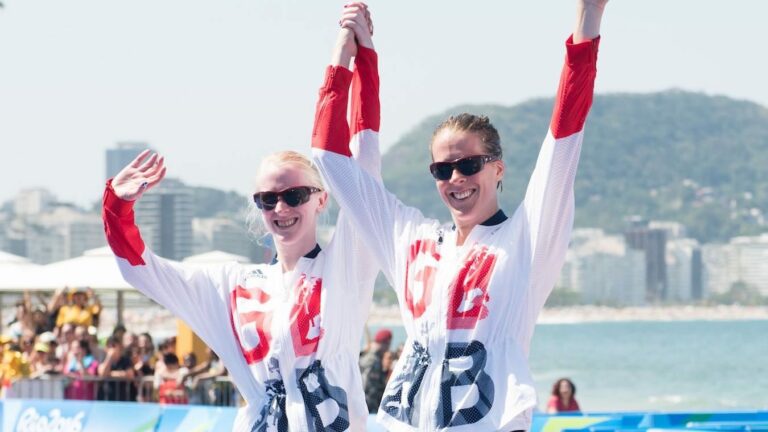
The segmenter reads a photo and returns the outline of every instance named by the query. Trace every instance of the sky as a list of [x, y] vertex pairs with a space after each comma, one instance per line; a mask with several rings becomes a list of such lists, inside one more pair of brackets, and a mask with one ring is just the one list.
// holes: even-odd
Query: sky
[[[166, 156], [169, 174], [191, 184], [250, 193], [260, 158], [274, 151], [291, 148], [308, 154], [316, 96], [335, 40], [343, 1], [255, 0], [200, 1], [196, 0], [3, 0], [0, 22], [0, 204], [24, 188], [45, 187], [62, 200], [88, 206], [100, 198], [104, 183], [105, 151], [119, 141], [144, 141]], [[575, 0], [542, 0], [536, 1], [368, 0], [375, 24], [374, 42], [380, 58], [382, 113], [381, 143], [384, 150], [428, 116], [465, 102], [511, 105], [536, 97], [553, 97], [564, 53], [563, 43], [575, 23]], [[604, 16], [596, 92], [651, 92], [674, 88], [749, 100], [768, 107], [768, 24], [768, 3], [764, 0], [717, 1], [711, 0], [611, 0]]]

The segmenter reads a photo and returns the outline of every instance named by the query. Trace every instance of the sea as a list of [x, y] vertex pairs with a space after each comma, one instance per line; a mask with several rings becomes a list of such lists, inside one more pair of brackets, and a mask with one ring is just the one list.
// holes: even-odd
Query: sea
[[[750, 321], [648, 321], [548, 324], [537, 325], [531, 348], [530, 364], [539, 397], [539, 408], [544, 410], [553, 382], [562, 377], [569, 377], [576, 385], [576, 398], [584, 412], [614, 411], [709, 411], [755, 409], [768, 409], [768, 320]], [[393, 348], [405, 340], [404, 328], [385, 326], [393, 331]], [[372, 335], [381, 327], [371, 326]]]

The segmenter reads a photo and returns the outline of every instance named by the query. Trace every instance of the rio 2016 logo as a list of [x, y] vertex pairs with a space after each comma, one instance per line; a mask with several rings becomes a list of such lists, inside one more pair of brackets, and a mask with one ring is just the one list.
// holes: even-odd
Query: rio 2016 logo
[[83, 429], [82, 419], [86, 416], [82, 410], [72, 417], [65, 417], [61, 415], [61, 410], [55, 408], [50, 411], [47, 416], [39, 413], [34, 407], [30, 407], [23, 412], [19, 418], [15, 430], [17, 432], [81, 432]]

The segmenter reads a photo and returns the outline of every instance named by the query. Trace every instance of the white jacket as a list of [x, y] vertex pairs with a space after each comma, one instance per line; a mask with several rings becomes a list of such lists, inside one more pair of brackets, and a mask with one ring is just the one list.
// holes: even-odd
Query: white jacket
[[[529, 347], [537, 317], [557, 279], [563, 263], [573, 222], [574, 205], [573, 184], [579, 157], [585, 119], [591, 104], [599, 39], [577, 44], [567, 41], [567, 55], [550, 128], [542, 147], [522, 205], [508, 218], [501, 211], [484, 223], [475, 227], [462, 246], [457, 246], [454, 228], [424, 217], [419, 210], [406, 206], [357, 165], [342, 139], [313, 139], [313, 156], [334, 196], [360, 232], [364, 231], [385, 274], [396, 291], [408, 340], [379, 407], [378, 420], [390, 431], [505, 431], [528, 428], [536, 396], [528, 364]], [[343, 109], [342, 105], [324, 105], [320, 110]], [[343, 119], [343, 114], [321, 115]]]
[[[194, 269], [159, 257], [145, 247], [134, 222], [133, 203], [118, 199], [109, 182], [104, 195], [103, 214], [107, 239], [115, 254], [122, 274], [129, 283], [185, 321], [220, 357], [247, 404], [238, 414], [235, 426], [236, 431], [277, 431], [364, 430], [368, 413], [363, 393], [358, 362], [363, 326], [369, 310], [377, 268], [372, 257], [342, 211], [332, 239], [325, 249], [316, 248], [298, 262], [293, 272], [283, 274], [280, 263], [252, 265], [233, 264], [208, 270]], [[354, 76], [352, 129], [355, 133], [351, 145], [366, 148], [358, 156], [358, 162], [368, 168], [371, 175], [378, 176], [380, 163], [378, 145], [379, 110], [377, 60], [375, 52], [371, 51], [357, 56], [355, 74], [344, 68], [329, 67], [322, 93], [332, 93], [347, 102], [350, 83]], [[346, 80], [344, 91], [331, 90], [327, 85]], [[343, 128], [349, 143], [349, 129], [345, 118]]]

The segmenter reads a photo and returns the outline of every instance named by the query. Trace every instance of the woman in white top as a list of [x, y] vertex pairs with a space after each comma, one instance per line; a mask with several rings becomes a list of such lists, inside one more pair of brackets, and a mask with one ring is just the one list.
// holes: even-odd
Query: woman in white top
[[[564, 260], [572, 225], [574, 208], [573, 187], [586, 118], [592, 99], [601, 16], [607, 0], [578, 0], [577, 28], [565, 44], [567, 53], [550, 125], [523, 201], [510, 218], [499, 208], [497, 188], [501, 185], [505, 169], [499, 135], [486, 117], [468, 114], [450, 117], [436, 128], [430, 147], [433, 163], [428, 167], [436, 182], [437, 191], [452, 215], [452, 223], [445, 225], [423, 216], [420, 210], [406, 206], [368, 175], [352, 157], [344, 135], [314, 135], [313, 156], [331, 192], [360, 232], [364, 232], [387, 279], [395, 287], [408, 340], [387, 387], [378, 412], [378, 420], [391, 431], [502, 431], [529, 429], [536, 396], [528, 364], [529, 347], [537, 317], [557, 279]], [[343, 121], [346, 106], [332, 95], [321, 94], [317, 117], [320, 121], [331, 119], [328, 129]], [[365, 28], [355, 27], [361, 45], [365, 46]]]
[[[238, 412], [235, 431], [276, 431], [365, 430], [367, 412], [358, 365], [361, 336], [371, 300], [377, 268], [342, 210], [332, 239], [322, 250], [316, 242], [317, 219], [328, 203], [328, 197], [317, 170], [306, 157], [294, 152], [279, 152], [267, 157], [260, 166], [252, 206], [274, 240], [277, 253], [272, 264], [246, 265], [235, 264], [205, 270], [194, 269], [159, 257], [146, 247], [134, 222], [133, 202], [162, 181], [166, 171], [163, 158], [145, 151], [107, 183], [102, 211], [107, 236], [125, 280], [184, 320], [220, 357], [248, 405]], [[348, 69], [351, 58], [357, 51], [354, 35], [346, 26], [340, 33], [328, 76], [343, 76], [356, 83], [352, 90], [352, 147], [365, 147], [355, 158], [368, 174], [377, 178], [379, 171], [378, 131], [379, 115], [377, 58], [375, 52], [367, 50], [356, 55], [354, 73]], [[358, 5], [345, 8], [342, 20], [368, 22], [366, 7]]]

